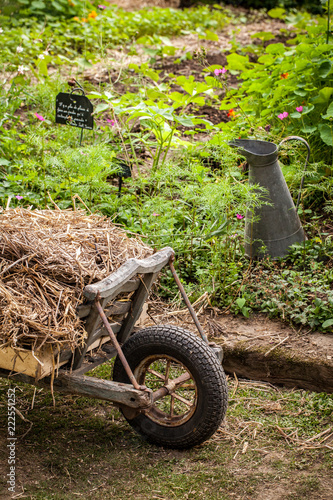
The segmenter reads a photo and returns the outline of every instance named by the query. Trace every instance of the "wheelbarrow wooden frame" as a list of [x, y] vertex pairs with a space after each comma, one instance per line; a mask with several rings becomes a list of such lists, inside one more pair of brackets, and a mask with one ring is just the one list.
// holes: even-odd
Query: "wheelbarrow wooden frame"
[[[118, 343], [123, 344], [130, 336], [140, 316], [151, 287], [162, 268], [166, 266], [174, 254], [173, 248], [167, 247], [148, 258], [140, 260], [134, 258], [130, 259], [115, 272], [100, 282], [86, 286], [83, 293], [87, 300], [85, 304], [80, 305], [77, 310], [77, 314], [85, 323], [87, 337], [83, 347], [77, 347], [74, 352], [67, 350], [61, 351], [45, 351], [45, 361], [48, 365], [48, 372], [52, 366], [53, 372], [51, 376], [44, 377], [39, 364], [44, 364], [34, 354], [26, 350], [8, 348], [0, 351], [0, 376], [15, 381], [21, 381], [34, 385], [48, 387], [52, 386], [57, 391], [106, 400], [118, 405], [140, 409], [147, 408], [153, 404], [151, 391], [132, 387], [134, 384], [128, 384], [84, 376], [85, 373], [116, 356], [118, 351], [111, 340], [106, 327], [101, 321], [101, 317], [95, 303], [97, 299], [107, 318], [113, 315], [125, 318], [122, 322], [118, 321], [110, 324], [112, 331], [117, 337]], [[34, 376], [24, 374], [25, 357], [37, 359], [37, 370]], [[129, 301], [114, 301], [118, 295], [127, 292], [134, 292], [133, 300]], [[20, 367], [21, 371], [15, 371]]]
[[[178, 448], [186, 448], [202, 443], [216, 431], [226, 413], [228, 396], [227, 382], [221, 365], [222, 349], [214, 344], [209, 344], [173, 266], [174, 254], [173, 248], [167, 247], [144, 260], [130, 259], [115, 272], [100, 282], [86, 286], [83, 293], [87, 301], [78, 307], [77, 314], [84, 321], [87, 337], [83, 346], [71, 351], [47, 351], [44, 365], [33, 352], [22, 349], [18, 352], [0, 349], [0, 376], [13, 380], [53, 389], [59, 392], [73, 394], [105, 400], [119, 407], [131, 426], [146, 439], [156, 444]], [[135, 333], [135, 326], [140, 316], [152, 285], [160, 271], [168, 264], [200, 334], [201, 338], [177, 326], [167, 325], [144, 328]], [[84, 374], [115, 356], [113, 380], [102, 380]], [[131, 299], [119, 300], [119, 295], [133, 291]], [[174, 411], [176, 402], [186, 407], [181, 411]], [[28, 371], [24, 355], [29, 362], [33, 362]], [[158, 384], [151, 380], [151, 376], [158, 378]]]

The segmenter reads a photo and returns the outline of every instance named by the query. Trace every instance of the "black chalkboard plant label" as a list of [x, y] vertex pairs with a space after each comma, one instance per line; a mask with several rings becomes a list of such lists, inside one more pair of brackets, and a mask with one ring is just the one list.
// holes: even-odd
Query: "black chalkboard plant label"
[[93, 112], [93, 106], [89, 99], [86, 96], [82, 95], [60, 92], [56, 98], [56, 123], [69, 125], [83, 129], [87, 129], [92, 130], [94, 122], [92, 114]]

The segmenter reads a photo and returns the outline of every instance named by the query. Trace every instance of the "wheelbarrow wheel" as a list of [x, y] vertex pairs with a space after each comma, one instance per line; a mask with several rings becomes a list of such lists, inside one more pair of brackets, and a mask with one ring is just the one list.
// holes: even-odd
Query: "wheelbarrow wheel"
[[[123, 346], [123, 352], [139, 384], [144, 385], [153, 391], [154, 405], [147, 410], [133, 414], [123, 409], [123, 414], [131, 426], [148, 441], [167, 447], [178, 448], [187, 448], [200, 444], [212, 436], [220, 425], [226, 413], [228, 396], [226, 378], [220, 362], [210, 347], [197, 336], [186, 330], [173, 326], [156, 326], [141, 330], [131, 336]], [[114, 364], [113, 380], [129, 384], [129, 379], [118, 356]]]

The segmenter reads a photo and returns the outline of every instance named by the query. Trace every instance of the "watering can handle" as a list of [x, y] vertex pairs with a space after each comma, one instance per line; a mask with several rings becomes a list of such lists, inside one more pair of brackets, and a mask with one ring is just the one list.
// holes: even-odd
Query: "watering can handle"
[[279, 143], [278, 148], [279, 149], [281, 145], [285, 142], [292, 140], [297, 140], [303, 142], [306, 146], [308, 151], [307, 156], [304, 167], [303, 175], [302, 177], [298, 195], [296, 206], [296, 213], [300, 202], [301, 192], [303, 188], [305, 174], [309, 159], [310, 155], [310, 147], [306, 140], [298, 136], [288, 136]]

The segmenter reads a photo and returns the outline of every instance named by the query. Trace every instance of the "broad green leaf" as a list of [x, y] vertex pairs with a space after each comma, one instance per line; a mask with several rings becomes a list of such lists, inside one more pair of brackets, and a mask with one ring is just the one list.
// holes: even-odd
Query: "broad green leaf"
[[204, 124], [208, 126], [212, 126], [213, 125], [211, 121], [207, 119], [201, 118], [193, 118], [192, 116], [194, 124]]
[[322, 78], [326, 78], [331, 72], [333, 64], [332, 63], [330, 60], [325, 60], [321, 62], [318, 69], [318, 75]]
[[63, 10], [63, 6], [56, 1], [53, 1], [52, 4], [53, 7], [60, 12]]
[[148, 47], [144, 47], [144, 52], [150, 56], [154, 57], [159, 51], [159, 49], [156, 49]]
[[326, 44], [321, 44], [317, 46], [316, 47], [316, 53], [319, 54], [324, 54], [322, 53], [327, 52], [331, 53], [332, 51], [332, 45], [330, 44], [328, 44], [324, 43]]
[[194, 125], [194, 123], [191, 118], [186, 117], [182, 116], [177, 116], [176, 115], [175, 120], [184, 126], [189, 127], [195, 126]]
[[195, 91], [196, 94], [199, 94], [210, 90], [210, 86], [209, 86], [205, 83], [201, 82], [197, 82], [196, 84]]
[[224, 101], [222, 101], [220, 105], [219, 110], [230, 110], [233, 106], [232, 102]]
[[272, 111], [269, 109], [261, 111], [261, 117], [264, 117], [269, 115], [269, 113], [270, 115]]
[[209, 30], [206, 30], [205, 34], [206, 36], [204, 37], [208, 40], [214, 41], [218, 41], [219, 39], [217, 34]]
[[333, 325], [333, 319], [328, 319], [330, 320], [326, 320], [322, 325], [322, 328], [327, 328]]
[[259, 57], [258, 61], [260, 64], [269, 65], [273, 63], [274, 61], [274, 57], [272, 55], [268, 54], [264, 54], [264, 55]]
[[152, 41], [151, 37], [145, 36], [141, 36], [143, 37], [139, 37], [136, 41], [136, 43], [141, 44], [152, 43]]
[[178, 92], [172, 92], [169, 96], [173, 101], [182, 105], [183, 103], [184, 105], [187, 99], [187, 96]]
[[241, 311], [244, 316], [244, 317], [248, 318], [250, 317], [249, 308], [247, 307], [243, 307], [242, 306]]
[[322, 118], [327, 119], [329, 119], [333, 117], [333, 102], [331, 102], [331, 103], [328, 107], [326, 111], [326, 114], [322, 116]]
[[80, 58], [75, 61], [80, 67], [85, 68], [91, 68], [93, 65], [87, 59], [83, 58]]
[[238, 298], [237, 300], [236, 298], [236, 303], [241, 310], [244, 307], [246, 300], [245, 298]]
[[38, 71], [39, 75], [46, 76], [47, 78], [48, 74], [48, 70], [47, 63], [45, 59], [41, 60], [39, 58], [36, 64]]
[[295, 67], [296, 71], [300, 72], [306, 68], [308, 65], [309, 67], [309, 62], [305, 59], [300, 58], [296, 58], [295, 63]]
[[152, 70], [148, 70], [143, 73], [154, 81], [157, 82], [159, 80], [159, 76], [158, 73]]
[[196, 89], [197, 82], [194, 81], [194, 77], [191, 75], [188, 79], [184, 76], [178, 77], [176, 81], [188, 94], [193, 95], [194, 91], [195, 87]]
[[94, 92], [87, 95], [86, 96], [87, 98], [92, 99], [97, 98], [101, 98], [102, 96], [102, 94], [98, 92], [94, 91]]
[[267, 41], [275, 38], [275, 37], [272, 32], [261, 31], [261, 32], [256, 33], [251, 35], [251, 38], [257, 38], [263, 41]]
[[168, 97], [162, 92], [158, 89], [154, 88], [147, 88], [146, 92], [147, 98], [154, 101], [160, 99], [158, 100], [164, 101], [168, 99]]
[[103, 112], [109, 109], [109, 104], [107, 103], [99, 103], [96, 107], [93, 114], [95, 115]]
[[26, 81], [23, 75], [19, 74], [18, 75], [14, 77], [11, 81], [12, 84], [19, 85], [26, 85]]
[[130, 63], [128, 66], [129, 69], [132, 69], [136, 71], [137, 72], [141, 71], [140, 70], [138, 65], [133, 63]]
[[303, 42], [303, 43], [298, 44], [296, 48], [296, 52], [299, 54], [312, 54], [314, 49], [313, 44]]
[[201, 96], [197, 96], [197, 97], [192, 98], [190, 101], [197, 104], [201, 106], [204, 106], [205, 104], [205, 98]]
[[139, 113], [135, 113], [135, 114], [130, 116], [129, 120], [127, 120], [127, 121], [137, 118], [139, 118], [139, 120], [150, 120], [151, 122], [152, 118], [152, 117], [148, 115], [140, 115]]
[[301, 131], [307, 134], [311, 134], [315, 132], [317, 130], [317, 126], [315, 126], [305, 125], [302, 129], [301, 127]]
[[276, 8], [274, 8], [268, 11], [267, 13], [271, 18], [276, 19], [284, 19], [285, 17], [286, 10], [282, 8], [278, 7]]
[[46, 6], [44, 2], [40, 0], [36, 0], [31, 3], [31, 7], [34, 9], [44, 9]]
[[266, 48], [266, 53], [271, 54], [277, 54], [275, 55], [283, 54], [285, 51], [285, 46], [281, 43], [271, 43], [273, 44], [269, 44]]
[[228, 68], [230, 70], [239, 70], [243, 71], [246, 70], [249, 63], [249, 59], [248, 56], [244, 56], [234, 53], [231, 54], [227, 56]]
[[307, 106], [303, 106], [303, 109], [302, 114], [304, 115], [308, 114], [314, 109], [314, 105], [311, 105]]
[[216, 87], [216, 78], [211, 76], [207, 76], [206, 75], [205, 80], [208, 85], [208, 86], [212, 87]]
[[333, 93], [333, 87], [324, 87], [319, 91], [319, 95], [311, 101], [319, 104], [323, 104], [327, 103], [330, 99]]
[[164, 46], [162, 50], [163, 55], [165, 55], [174, 56], [176, 52], [176, 47], [167, 45], [168, 46]]
[[332, 127], [326, 124], [319, 124], [318, 127], [319, 133], [320, 131], [320, 136], [323, 142], [328, 145], [331, 146], [333, 146], [333, 132]]
[[163, 44], [168, 46], [172, 45], [170, 39], [168, 37], [164, 36], [160, 36], [160, 38], [159, 36], [160, 40]]

